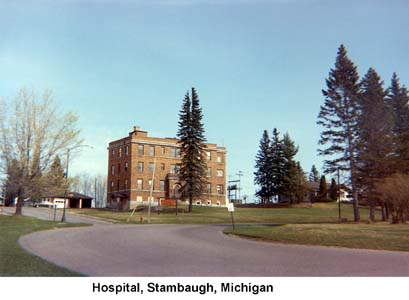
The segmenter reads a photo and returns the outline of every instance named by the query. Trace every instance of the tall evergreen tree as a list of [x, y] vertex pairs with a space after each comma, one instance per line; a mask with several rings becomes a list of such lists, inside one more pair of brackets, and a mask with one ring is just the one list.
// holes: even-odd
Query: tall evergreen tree
[[260, 143], [259, 150], [256, 156], [256, 162], [255, 166], [256, 170], [254, 173], [254, 183], [261, 188], [256, 192], [257, 197], [259, 197], [262, 203], [270, 202], [273, 195], [272, 178], [271, 155], [271, 142], [267, 130], [264, 130]]
[[179, 178], [182, 183], [182, 198], [189, 200], [189, 212], [193, 211], [192, 210], [193, 199], [201, 198], [204, 192], [206, 184], [206, 161], [204, 156], [206, 147], [205, 143], [204, 128], [202, 121], [202, 111], [199, 104], [199, 98], [194, 88], [192, 86], [191, 93], [191, 99], [188, 92], [185, 96], [179, 116], [179, 129], [177, 134], [181, 148], [181, 160]]
[[56, 155], [53, 162], [50, 167], [50, 168], [46, 174], [43, 179], [44, 183], [44, 190], [43, 192], [44, 196], [63, 195], [67, 188], [67, 183], [65, 177], [64, 169], [61, 163], [60, 156]]
[[329, 201], [328, 200], [328, 192], [326, 179], [325, 175], [322, 175], [320, 179], [320, 182], [318, 196], [318, 201], [323, 202]]
[[378, 198], [375, 188], [376, 182], [386, 177], [390, 172], [390, 155], [392, 151], [391, 146], [392, 145], [391, 138], [392, 122], [390, 110], [385, 100], [386, 93], [382, 87], [383, 83], [381, 79], [374, 69], [370, 68], [362, 81], [362, 90], [360, 100], [359, 130], [358, 151], [358, 158], [359, 182], [363, 197], [367, 200], [370, 205], [370, 219], [374, 222], [374, 211]]
[[393, 145], [394, 159], [393, 172], [409, 173], [409, 101], [409, 94], [406, 87], [401, 87], [399, 81], [397, 74], [393, 73], [390, 87], [388, 91], [387, 101], [391, 107], [393, 116]]
[[296, 164], [296, 179], [297, 185], [295, 195], [296, 200], [298, 203], [304, 200], [307, 192], [307, 179], [305, 174], [301, 166], [300, 162], [297, 161]]
[[335, 179], [333, 178], [332, 177], [331, 184], [329, 190], [329, 197], [331, 201], [336, 201], [338, 198], [338, 187]]
[[283, 149], [283, 144], [281, 139], [279, 135], [279, 131], [274, 127], [273, 134], [271, 140], [271, 157], [272, 179], [272, 188], [274, 196], [277, 197], [279, 202], [281, 201], [281, 196], [283, 192], [284, 179], [285, 173], [285, 163]]
[[283, 194], [290, 198], [290, 204], [295, 200], [295, 196], [297, 188], [297, 175], [296, 162], [294, 158], [298, 151], [298, 148], [290, 137], [288, 133], [285, 133], [282, 140], [283, 158], [284, 162], [283, 163], [284, 174], [283, 183]]
[[325, 98], [325, 104], [321, 106], [317, 124], [324, 126], [319, 143], [324, 148], [318, 150], [319, 154], [328, 157], [324, 162], [325, 173], [335, 173], [338, 169], [348, 172], [353, 196], [353, 202], [354, 220], [358, 222], [360, 218], [358, 207], [357, 186], [356, 173], [357, 145], [356, 141], [358, 128], [358, 115], [359, 113], [358, 100], [360, 88], [359, 77], [356, 66], [348, 57], [345, 47], [341, 45], [338, 50], [335, 66], [335, 68], [330, 70], [329, 76], [326, 80], [327, 89], [322, 91]]
[[312, 182], [319, 182], [320, 177], [319, 174], [318, 170], [316, 169], [315, 165], [312, 165], [311, 172], [310, 170], [309, 177], [309, 181]]

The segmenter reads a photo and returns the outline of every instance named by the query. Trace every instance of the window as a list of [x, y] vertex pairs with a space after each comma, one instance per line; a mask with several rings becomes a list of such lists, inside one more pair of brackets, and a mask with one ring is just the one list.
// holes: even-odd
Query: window
[[121, 190], [120, 189], [120, 180], [117, 180], [117, 191]]
[[216, 163], [221, 163], [222, 161], [222, 157], [221, 156], [217, 156], [216, 161], [218, 162]]
[[212, 168], [208, 167], [206, 172], [206, 176], [209, 177], [211, 177], [211, 169]]
[[201, 201], [196, 201], [196, 205], [201, 205]]
[[211, 152], [209, 151], [206, 152], [206, 157], [207, 161], [210, 161], [211, 159]]
[[128, 162], [125, 162], [125, 172], [129, 171], [128, 170]]
[[169, 156], [176, 158], [180, 158], [180, 149], [178, 148], [171, 148], [170, 151], [171, 155]]
[[129, 154], [129, 148], [128, 144], [125, 148], [125, 155], [128, 156]]
[[223, 170], [217, 170], [217, 177], [223, 177]]
[[165, 189], [165, 181], [164, 180], [160, 180], [160, 191], [164, 191]]
[[222, 205], [221, 204], [220, 201], [217, 201], [216, 204], [218, 206]]
[[170, 166], [170, 173], [172, 174], [176, 174], [176, 165], [172, 164]]
[[111, 167], [111, 174], [114, 175], [115, 173], [115, 167], [113, 164]]
[[149, 189], [151, 189], [152, 185], [152, 180], [150, 179], [149, 178], [148, 183]]
[[150, 156], [154, 156], [155, 154], [155, 147], [154, 146], [150, 146], [149, 149], [149, 154]]
[[223, 194], [223, 185], [217, 185], [216, 190], [217, 190], [217, 194]]
[[208, 200], [207, 203], [208, 206], [211, 206], [212, 204], [210, 200]]
[[144, 145], [138, 145], [138, 153], [139, 155], [143, 155], [144, 153]]
[[138, 173], [143, 173], [143, 171], [144, 163], [142, 162], [138, 162]]
[[114, 186], [114, 182], [112, 180], [111, 182], [111, 193], [113, 190]]
[[153, 162], [150, 162], [149, 165], [149, 172], [151, 173], [155, 172], [154, 171], [155, 166]]
[[122, 155], [122, 149], [120, 146], [118, 149], [118, 157], [121, 157]]
[[120, 174], [121, 170], [121, 166], [122, 165], [118, 164], [118, 174]]
[[115, 153], [115, 149], [113, 147], [112, 149], [112, 157], [114, 157]]
[[163, 172], [165, 169], [165, 164], [163, 163], [161, 163], [160, 168]]
[[125, 180], [124, 184], [124, 188], [125, 190], [128, 189], [128, 180]]
[[161, 146], [161, 154], [164, 155], [166, 150], [165, 146]]
[[207, 183], [207, 193], [210, 194], [211, 192], [211, 184], [209, 183]]
[[142, 190], [143, 188], [143, 180], [141, 179], [137, 179], [137, 190]]

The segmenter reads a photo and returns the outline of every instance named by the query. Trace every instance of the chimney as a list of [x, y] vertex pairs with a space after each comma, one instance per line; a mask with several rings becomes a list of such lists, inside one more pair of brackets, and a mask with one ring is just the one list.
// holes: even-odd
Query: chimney
[[135, 131], [139, 131], [140, 129], [140, 127], [135, 125], [133, 128], [134, 133]]

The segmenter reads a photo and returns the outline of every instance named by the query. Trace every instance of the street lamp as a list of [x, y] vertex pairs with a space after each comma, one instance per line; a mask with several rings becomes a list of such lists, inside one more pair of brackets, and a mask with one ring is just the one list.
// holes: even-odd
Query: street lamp
[[81, 147], [95, 148], [92, 146], [87, 145], [83, 144], [85, 145], [80, 144], [82, 145], [77, 145], [73, 147], [67, 149], [67, 153], [66, 170], [65, 174], [66, 182], [66, 189], [64, 195], [64, 203], [63, 214], [61, 220], [61, 222], [65, 222], [66, 220], [66, 202], [67, 198], [68, 180], [68, 175], [69, 159], [70, 151]]

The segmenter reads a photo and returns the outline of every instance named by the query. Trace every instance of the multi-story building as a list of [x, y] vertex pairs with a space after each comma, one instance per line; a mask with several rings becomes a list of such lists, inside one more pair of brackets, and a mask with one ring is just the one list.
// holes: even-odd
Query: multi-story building
[[[107, 202], [108, 207], [122, 210], [131, 209], [138, 205], [147, 204], [151, 201], [152, 206], [180, 199], [180, 191], [182, 184], [179, 180], [178, 172], [181, 160], [180, 155], [180, 146], [176, 138], [163, 138], [149, 137], [147, 132], [141, 130], [135, 126], [133, 131], [126, 137], [109, 143]], [[206, 191], [201, 199], [195, 199], [193, 205], [226, 206], [226, 151], [224, 147], [220, 147], [215, 144], [206, 143], [207, 182]], [[151, 187], [153, 181], [152, 195], [150, 199]]]

